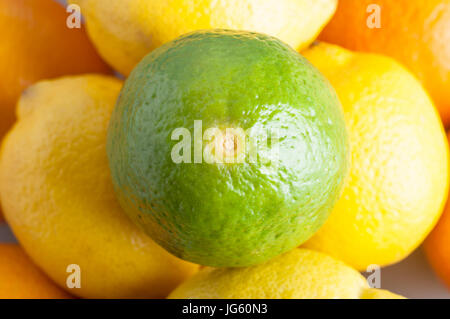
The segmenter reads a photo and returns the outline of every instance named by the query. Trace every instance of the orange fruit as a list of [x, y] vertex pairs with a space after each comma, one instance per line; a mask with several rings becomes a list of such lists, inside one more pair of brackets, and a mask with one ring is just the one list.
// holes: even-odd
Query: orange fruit
[[[427, 257], [432, 267], [440, 278], [444, 281], [450, 289], [450, 215], [450, 201], [447, 202], [444, 212], [436, 226], [426, 240], [424, 244], [424, 249]], [[447, 135], [450, 141], [450, 131]]]
[[[353, 50], [379, 53], [391, 56], [409, 68], [421, 81], [432, 97], [439, 111], [445, 126], [450, 126], [450, 0], [354, 0], [340, 0], [335, 16], [321, 34], [319, 39], [346, 47]], [[376, 21], [381, 23], [377, 29]]]
[[61, 299], [69, 298], [71, 296], [58, 287], [37, 268], [19, 246], [15, 244], [0, 244], [0, 299]]
[[90, 42], [83, 28], [79, 29], [69, 29], [66, 24], [66, 20], [69, 15], [63, 6], [52, 0], [0, 0], [0, 68], [2, 75], [0, 79], [0, 139], [10, 127], [15, 119], [14, 108], [16, 102], [22, 91], [31, 84], [39, 80], [69, 74], [78, 74], [92, 72], [108, 72], [109, 68], [101, 59]]

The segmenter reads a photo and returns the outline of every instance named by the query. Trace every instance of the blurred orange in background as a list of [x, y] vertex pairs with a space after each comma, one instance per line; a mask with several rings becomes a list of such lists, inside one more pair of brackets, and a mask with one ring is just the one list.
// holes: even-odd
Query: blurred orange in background
[[405, 65], [420, 79], [434, 100], [446, 127], [450, 126], [450, 0], [344, 0], [340, 0], [336, 14], [318, 38], [322, 40], [340, 45], [353, 50], [373, 52], [389, 55]]
[[58, 287], [39, 270], [25, 254], [21, 247], [15, 244], [0, 244], [0, 299], [62, 299], [71, 298], [71, 296]]
[[15, 120], [15, 104], [20, 94], [24, 89], [38, 80], [56, 77], [68, 74], [95, 73], [109, 73], [110, 69], [101, 59], [90, 42], [83, 28], [67, 28], [66, 21], [69, 15], [63, 6], [52, 0], [0, 0], [0, 68], [1, 72], [0, 83], [0, 141]]
[[64, 7], [52, 0], [0, 0], [0, 69], [2, 73], [0, 80], [0, 137], [10, 128], [15, 118], [14, 111], [15, 104], [21, 92], [32, 83], [42, 79], [51, 78], [68, 74], [76, 74], [96, 72], [109, 72], [109, 68], [100, 58], [93, 47], [83, 29], [75, 28], [71, 29], [67, 27], [66, 22], [68, 15]]
[[[444, 281], [450, 290], [450, 201], [448, 201], [443, 214], [437, 225], [428, 237], [424, 244], [424, 249], [427, 257], [432, 267], [440, 278]], [[447, 135], [450, 141], [450, 131]]]

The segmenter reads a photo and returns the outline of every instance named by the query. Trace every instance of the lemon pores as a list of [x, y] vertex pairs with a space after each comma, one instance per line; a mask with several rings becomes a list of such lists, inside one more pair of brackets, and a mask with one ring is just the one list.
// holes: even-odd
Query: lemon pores
[[[162, 46], [145, 57], [133, 71], [124, 86], [110, 122], [107, 149], [115, 189], [121, 205], [131, 218], [157, 242], [176, 256], [197, 263], [212, 266], [246, 266], [259, 263], [291, 249], [308, 239], [325, 221], [338, 196], [348, 165], [348, 147], [346, 130], [341, 108], [333, 89], [322, 75], [300, 55], [288, 46], [275, 38], [257, 33], [222, 30], [192, 32]], [[234, 162], [219, 161], [210, 140], [218, 147], [228, 144], [231, 135]], [[179, 143], [187, 143], [181, 152], [173, 152]], [[245, 132], [243, 139], [247, 147], [239, 147], [242, 135], [236, 132]], [[207, 136], [210, 129], [219, 133], [211, 139]], [[174, 159], [173, 153], [182, 157], [182, 161]], [[254, 154], [245, 150], [256, 150]]]
[[[5, 218], [23, 247], [37, 265], [60, 286], [81, 297], [88, 298], [163, 298], [177, 285], [196, 271], [198, 266], [183, 261], [167, 253], [134, 225], [123, 212], [116, 200], [107, 163], [106, 148], [107, 125], [122, 84], [118, 79], [96, 75], [87, 75], [41, 82], [28, 88], [21, 97], [17, 110], [19, 119], [2, 144], [0, 160], [0, 195]], [[77, 265], [79, 271], [81, 288], [68, 289], [67, 282], [75, 273]]]
[[430, 98], [417, 79], [396, 61], [383, 55], [352, 52], [334, 45], [321, 43], [303, 52], [306, 58], [318, 68], [332, 83], [342, 104], [350, 138], [351, 154], [351, 168], [343, 193], [323, 227], [306, 243], [304, 247], [322, 251], [360, 270], [365, 270], [370, 264], [388, 265], [401, 260], [410, 254], [424, 239], [435, 225], [443, 209], [448, 193], [448, 143], [439, 115]]
[[395, 299], [403, 297], [385, 290], [377, 289], [371, 289], [365, 279], [361, 274], [344, 263], [322, 253], [310, 250], [297, 248], [260, 265], [246, 268], [205, 268], [179, 286], [169, 295], [170, 299], [292, 299], [343, 299], [347, 298], [356, 299]]

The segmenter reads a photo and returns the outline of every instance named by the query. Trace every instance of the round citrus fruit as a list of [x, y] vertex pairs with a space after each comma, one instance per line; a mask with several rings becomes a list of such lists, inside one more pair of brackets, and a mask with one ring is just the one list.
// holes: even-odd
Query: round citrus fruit
[[40, 82], [30, 87], [23, 94], [18, 105], [18, 121], [3, 142], [0, 160], [0, 194], [5, 216], [14, 233], [32, 259], [61, 287], [66, 287], [69, 274], [67, 270], [69, 265], [77, 265], [79, 272], [73, 274], [79, 276], [81, 288], [71, 289], [71, 293], [81, 297], [106, 298], [139, 298], [164, 297], [177, 285], [196, 271], [198, 267], [173, 257], [152, 241], [132, 223], [122, 211], [115, 198], [106, 156], [106, 138], [108, 122], [122, 84], [118, 79], [96, 75], [87, 75]]
[[349, 49], [384, 54], [392, 57], [406, 66], [419, 78], [432, 97], [446, 126], [450, 125], [450, 0], [422, 0], [418, 1], [400, 0], [340, 0], [336, 14], [320, 36], [321, 40], [341, 45]]
[[70, 298], [70, 295], [60, 288], [44, 275], [32, 262], [29, 258], [19, 246], [15, 244], [0, 244], [0, 299], [57, 299]]
[[382, 266], [394, 263], [404, 258], [418, 246], [431, 230], [441, 214], [448, 193], [448, 145], [439, 116], [430, 99], [416, 78], [391, 58], [369, 53], [354, 53], [333, 45], [322, 43], [303, 53], [330, 81], [336, 90], [342, 104], [349, 134], [351, 153], [351, 169], [341, 197], [324, 225], [304, 246], [325, 252], [360, 270], [365, 270], [368, 265], [375, 264]]
[[448, 201], [444, 212], [436, 226], [428, 237], [424, 244], [424, 249], [427, 257], [434, 270], [438, 275], [447, 285], [450, 289], [450, 244], [449, 246], [450, 238], [450, 202]]
[[219, 269], [205, 268], [179, 286], [168, 297], [172, 299], [305, 299], [342, 299], [346, 298], [359, 299], [397, 299], [402, 297], [387, 291], [378, 289], [371, 289], [365, 279], [360, 273], [339, 261], [319, 252], [298, 248], [260, 265], [246, 268], [235, 268]]
[[131, 218], [162, 246], [180, 258], [210, 266], [246, 266], [259, 263], [293, 248], [306, 240], [322, 225], [339, 194], [348, 164], [347, 136], [341, 107], [333, 89], [322, 75], [293, 49], [274, 38], [261, 34], [237, 31], [213, 30], [193, 32], [164, 45], [145, 57], [127, 79], [111, 119], [107, 147], [114, 185], [122, 206]]
[[280, 38], [296, 49], [305, 47], [314, 40], [325, 24], [329, 21], [337, 6], [337, 0], [218, 0], [172, 0], [168, 1], [154, 0], [69, 0], [73, 3], [79, 4], [86, 19], [88, 33], [103, 57], [113, 66], [124, 75], [128, 75], [136, 64], [149, 52], [163, 44], [172, 40], [185, 33], [202, 29], [220, 28], [261, 32]]

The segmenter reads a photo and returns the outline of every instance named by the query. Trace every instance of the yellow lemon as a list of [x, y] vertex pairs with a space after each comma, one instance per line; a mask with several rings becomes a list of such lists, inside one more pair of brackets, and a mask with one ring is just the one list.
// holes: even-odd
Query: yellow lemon
[[371, 289], [362, 275], [342, 262], [337, 260], [322, 253], [306, 249], [298, 248], [262, 264], [246, 268], [205, 268], [182, 284], [168, 296], [173, 299], [203, 299], [255, 299], [259, 298], [276, 299], [317, 299], [340, 298], [389, 299], [402, 297], [383, 290]]
[[297, 49], [302, 49], [312, 42], [331, 18], [337, 8], [337, 0], [318, 0], [314, 1], [306, 0], [69, 0], [73, 3], [80, 5], [82, 12], [86, 18], [87, 31], [103, 58], [124, 75], [128, 75], [133, 68], [147, 53], [165, 43], [172, 40], [185, 33], [201, 29], [219, 28], [224, 29], [234, 29], [264, 33], [277, 37]]
[[304, 246], [319, 250], [338, 258], [361, 271], [371, 264], [388, 265], [403, 259], [419, 245], [437, 222], [446, 201], [448, 185], [448, 147], [445, 133], [438, 114], [429, 97], [417, 80], [399, 64], [390, 58], [374, 54], [354, 53], [333, 45], [321, 43], [305, 51], [304, 55], [331, 81], [342, 103], [349, 132], [351, 148], [351, 170], [341, 197], [324, 226]]
[[120, 81], [114, 78], [96, 75], [87, 75], [41, 82], [28, 88], [23, 94], [18, 104], [18, 122], [8, 134], [2, 145], [0, 161], [0, 196], [6, 219], [24, 248], [34, 261], [60, 286], [68, 289], [67, 282], [75, 285], [80, 282], [81, 288], [69, 289], [71, 293], [82, 297], [105, 298], [119, 298], [164, 297], [176, 286], [196, 271], [198, 266], [177, 259], [158, 246], [128, 220], [120, 208], [115, 198], [106, 156], [106, 137], [109, 118], [122, 85]]

